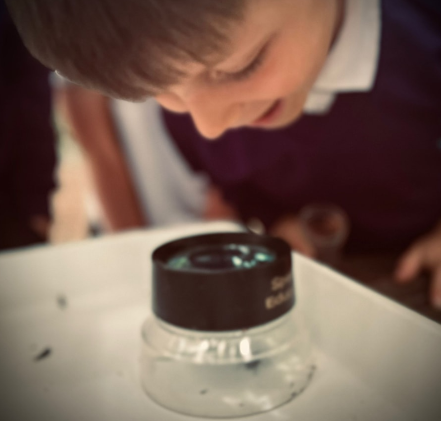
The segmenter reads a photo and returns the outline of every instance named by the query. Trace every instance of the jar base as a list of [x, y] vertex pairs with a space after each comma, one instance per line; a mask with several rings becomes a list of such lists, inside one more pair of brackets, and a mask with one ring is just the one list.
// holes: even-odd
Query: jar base
[[142, 385], [145, 392], [157, 403], [166, 408], [182, 414], [198, 417], [221, 418], [227, 418], [247, 416], [269, 411], [289, 402], [305, 390], [314, 374], [315, 366], [312, 362], [301, 362], [294, 356], [290, 359], [284, 354], [250, 362], [227, 365], [220, 364], [211, 366], [179, 363], [164, 357], [154, 361], [146, 359], [142, 372], [149, 376], [142, 376]]

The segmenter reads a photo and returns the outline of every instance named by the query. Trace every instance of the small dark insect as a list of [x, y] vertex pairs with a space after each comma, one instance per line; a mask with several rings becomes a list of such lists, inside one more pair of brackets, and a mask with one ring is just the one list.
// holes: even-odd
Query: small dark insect
[[254, 371], [256, 374], [261, 363], [261, 360], [256, 360], [245, 364], [246, 369], [249, 370]]
[[57, 296], [57, 304], [60, 309], [64, 310], [67, 306], [68, 305], [66, 296], [61, 294]]
[[201, 393], [199, 394], [204, 395], [208, 393], [208, 389], [204, 389], [199, 392]]
[[45, 348], [43, 351], [34, 358], [34, 361], [39, 361], [44, 359], [50, 356], [52, 352], [51, 348]]
[[291, 394], [291, 399], [295, 398], [298, 394], [299, 393], [294, 392], [292, 393]]

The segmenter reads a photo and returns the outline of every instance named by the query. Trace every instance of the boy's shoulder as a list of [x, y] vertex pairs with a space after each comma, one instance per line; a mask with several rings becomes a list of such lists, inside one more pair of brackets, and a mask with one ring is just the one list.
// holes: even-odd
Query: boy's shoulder
[[401, 6], [406, 5], [410, 7], [422, 8], [429, 12], [441, 14], [441, 2], [438, 0], [380, 0], [384, 4], [392, 4], [397, 8]]
[[394, 39], [393, 46], [394, 50], [401, 50], [409, 47], [420, 51], [420, 53], [428, 55], [427, 60], [438, 61], [441, 53], [441, 1], [437, 0], [382, 0], [382, 20], [383, 28], [382, 32], [385, 39]]
[[[428, 22], [439, 23], [441, 20], [441, 1], [437, 0], [382, 0], [382, 12], [388, 16], [394, 18], [398, 19], [406, 15], [409, 21], [424, 19]], [[439, 25], [438, 28], [441, 32], [441, 28]]]
[[430, 14], [435, 14], [435, 16], [441, 17], [441, 2], [438, 0], [413, 0], [411, 3], [419, 4], [419, 6], [425, 8], [427, 12], [432, 13]]

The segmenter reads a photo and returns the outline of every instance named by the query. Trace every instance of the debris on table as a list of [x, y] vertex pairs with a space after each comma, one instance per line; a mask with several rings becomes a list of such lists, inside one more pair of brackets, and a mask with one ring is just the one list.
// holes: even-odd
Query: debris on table
[[61, 294], [59, 294], [56, 299], [58, 307], [63, 310], [67, 308], [68, 304], [67, 298], [65, 295]]
[[39, 354], [34, 358], [34, 361], [39, 361], [44, 359], [50, 356], [52, 352], [51, 348], [47, 347]]

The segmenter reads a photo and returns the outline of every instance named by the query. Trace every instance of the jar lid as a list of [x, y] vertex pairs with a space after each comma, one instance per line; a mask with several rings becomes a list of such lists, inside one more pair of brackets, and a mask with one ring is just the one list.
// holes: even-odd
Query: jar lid
[[290, 311], [295, 302], [292, 274], [291, 250], [288, 244], [280, 239], [248, 233], [217, 233], [183, 238], [162, 245], [153, 252], [152, 303], [153, 312], [159, 319], [176, 326], [187, 329], [203, 331], [227, 331], [251, 328], [265, 324], [280, 317]]

